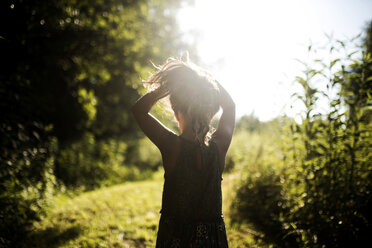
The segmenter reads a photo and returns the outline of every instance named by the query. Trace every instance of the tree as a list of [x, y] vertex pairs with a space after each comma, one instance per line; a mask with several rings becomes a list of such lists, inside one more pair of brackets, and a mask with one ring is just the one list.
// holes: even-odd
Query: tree
[[[0, 15], [0, 49], [1, 57], [0, 90], [1, 104], [0, 135], [1, 139], [0, 182], [0, 215], [2, 219], [0, 230], [0, 243], [17, 241], [33, 220], [37, 220], [43, 206], [43, 200], [47, 189], [54, 181], [54, 174], [63, 182], [68, 169], [79, 173], [79, 164], [67, 164], [72, 161], [62, 160], [60, 155], [69, 150], [76, 158], [87, 151], [91, 151], [85, 156], [91, 156], [91, 161], [105, 161], [105, 156], [95, 151], [112, 142], [127, 142], [134, 137], [138, 137], [138, 131], [131, 118], [128, 109], [137, 97], [141, 82], [141, 77], [146, 77], [151, 65], [150, 60], [157, 63], [187, 47], [182, 41], [182, 36], [178, 30], [174, 15], [182, 2], [174, 0], [141, 1], [123, 0], [105, 0], [89, 1], [63, 0], [39, 1], [7, 0], [1, 2]], [[76, 178], [99, 175], [104, 168], [94, 163], [89, 168], [97, 173], [89, 175], [80, 174]], [[86, 144], [87, 150], [71, 151], [72, 147], [84, 149], [75, 144]], [[88, 135], [94, 142], [85, 142]]]

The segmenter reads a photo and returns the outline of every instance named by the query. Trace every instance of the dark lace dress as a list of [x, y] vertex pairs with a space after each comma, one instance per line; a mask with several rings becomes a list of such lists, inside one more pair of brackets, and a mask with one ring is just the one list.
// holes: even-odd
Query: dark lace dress
[[[177, 164], [169, 174], [165, 173], [165, 179], [163, 193], [161, 215], [157, 237], [156, 248], [201, 248], [228, 247], [225, 225], [222, 213], [222, 202], [221, 183], [222, 179], [219, 167], [219, 159], [217, 147], [213, 139], [210, 140], [209, 145], [200, 147], [180, 136], [181, 146]], [[199, 162], [201, 158], [202, 163], [197, 163], [197, 149], [199, 149]]]

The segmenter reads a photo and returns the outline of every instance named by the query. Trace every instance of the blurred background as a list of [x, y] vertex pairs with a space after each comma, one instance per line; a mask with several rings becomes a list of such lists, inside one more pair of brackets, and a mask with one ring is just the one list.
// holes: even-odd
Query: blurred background
[[[43, 1], [5, 0], [0, 3], [0, 206], [0, 247], [154, 247], [160, 210], [163, 176], [160, 153], [138, 128], [130, 112], [130, 107], [146, 91], [141, 82], [155, 70], [152, 64], [163, 64], [168, 57], [179, 57], [187, 51], [191, 60], [209, 70], [231, 94], [237, 105], [237, 122], [232, 144], [227, 157], [223, 185], [224, 212], [230, 247], [358, 247], [371, 242], [371, 211], [372, 169], [371, 147], [372, 65], [372, 1], [362, 0], [353, 1], [287, 0], [276, 1], [210, 0], [59, 0]], [[151, 112], [176, 133], [178, 127], [164, 104], [159, 104]], [[218, 114], [212, 124], [217, 124]]]

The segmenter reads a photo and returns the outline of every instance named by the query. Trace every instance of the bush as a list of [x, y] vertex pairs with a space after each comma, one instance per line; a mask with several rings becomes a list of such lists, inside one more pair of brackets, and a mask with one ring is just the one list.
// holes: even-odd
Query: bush
[[[354, 52], [347, 54], [346, 46], [347, 42], [338, 41], [329, 45], [330, 59], [329, 63], [324, 63], [316, 60], [312, 66], [305, 64], [304, 77], [297, 77], [296, 81], [302, 86], [303, 92], [296, 94], [305, 107], [302, 117], [302, 124], [292, 124], [292, 137], [296, 138], [297, 153], [294, 159], [297, 175], [296, 179], [302, 187], [295, 196], [298, 200], [291, 217], [296, 224], [296, 230], [302, 234], [302, 241], [305, 246], [318, 247], [341, 247], [362, 246], [363, 242], [371, 241], [368, 234], [371, 230], [371, 215], [364, 210], [371, 205], [371, 185], [369, 181], [372, 177], [371, 136], [371, 111], [370, 106], [372, 91], [371, 85], [372, 79], [372, 58], [363, 48], [357, 56], [353, 56]], [[321, 101], [329, 102], [328, 112], [324, 113], [316, 111], [316, 104]], [[347, 57], [333, 57], [332, 50], [344, 51]], [[318, 81], [325, 82], [325, 90], [315, 88], [314, 84]], [[354, 50], [360, 48], [352, 46]]]
[[[371, 242], [372, 221], [370, 212], [372, 185], [371, 129], [372, 63], [371, 55], [358, 46], [347, 45], [347, 42], [337, 41], [324, 47], [330, 52], [329, 61], [316, 59], [304, 64], [305, 68], [303, 75], [296, 78], [296, 82], [301, 85], [302, 90], [294, 95], [304, 105], [304, 111], [299, 115], [303, 118], [300, 123], [293, 121], [282, 138], [280, 153], [273, 154], [264, 150], [269, 146], [265, 146], [254, 155], [251, 148], [244, 153], [252, 158], [236, 160], [245, 166], [241, 167], [248, 173], [239, 184], [233, 206], [235, 213], [234, 219], [241, 223], [248, 223], [264, 234], [264, 241], [279, 247], [358, 247]], [[325, 111], [317, 106], [325, 103], [329, 104]], [[354, 51], [347, 54], [346, 47]], [[346, 53], [345, 57], [340, 57], [341, 51]], [[331, 53], [338, 50], [337, 55]]]
[[140, 151], [145, 154], [140, 154], [137, 158], [145, 164], [143, 167], [127, 164], [126, 159], [128, 145], [124, 142], [115, 140], [96, 141], [92, 134], [86, 133], [80, 140], [65, 148], [61, 148], [56, 158], [55, 169], [56, 176], [63, 184], [69, 188], [79, 188], [85, 190], [90, 190], [103, 185], [111, 185], [123, 182], [127, 180], [137, 180], [146, 178], [151, 175], [150, 171], [154, 169], [150, 166], [158, 165], [159, 161], [157, 157], [152, 155], [153, 151], [148, 146], [140, 147]]
[[295, 232], [292, 233], [287, 230], [292, 228], [287, 222], [290, 214], [290, 206], [285, 189], [283, 185], [287, 176], [284, 172], [279, 172], [269, 168], [273, 165], [267, 165], [267, 169], [257, 168], [254, 170], [248, 170], [248, 174], [242, 178], [236, 191], [235, 198], [231, 205], [232, 217], [232, 222], [238, 224], [249, 223], [255, 231], [265, 235], [255, 237], [261, 240], [268, 244], [275, 244], [280, 247], [296, 247], [298, 236]]
[[55, 182], [52, 169], [53, 159], [50, 155], [51, 151], [55, 145], [55, 140], [48, 140], [46, 128], [35, 122], [26, 125], [16, 124], [10, 120], [3, 123], [0, 127], [1, 145], [0, 172], [0, 246], [11, 247], [16, 247], [21, 246], [24, 237], [34, 221], [38, 221], [44, 213], [44, 208], [47, 204]]

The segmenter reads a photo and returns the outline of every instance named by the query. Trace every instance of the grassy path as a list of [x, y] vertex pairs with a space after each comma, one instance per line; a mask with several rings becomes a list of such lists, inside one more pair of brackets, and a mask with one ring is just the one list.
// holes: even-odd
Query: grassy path
[[[30, 246], [35, 247], [143, 247], [154, 247], [156, 239], [157, 227], [160, 216], [159, 212], [161, 207], [161, 198], [163, 183], [162, 175], [158, 174], [153, 180], [149, 181], [133, 182], [129, 182], [116, 186], [105, 188], [82, 194], [73, 198], [62, 196], [56, 197], [54, 206], [49, 210], [46, 218], [35, 226], [35, 229], [30, 238]], [[231, 196], [233, 176], [225, 175], [223, 180], [224, 210], [225, 217], [230, 247], [245, 247], [252, 244], [252, 237], [237, 230], [230, 227], [228, 206]]]

